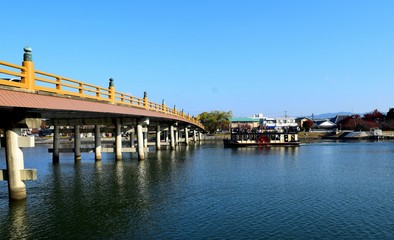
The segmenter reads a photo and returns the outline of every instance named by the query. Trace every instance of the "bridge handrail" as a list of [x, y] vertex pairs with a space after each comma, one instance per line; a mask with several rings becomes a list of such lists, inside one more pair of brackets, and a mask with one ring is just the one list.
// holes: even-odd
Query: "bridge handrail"
[[21, 66], [3, 61], [0, 61], [0, 85], [21, 88], [33, 92], [40, 91], [53, 93], [61, 95], [66, 95], [84, 98], [92, 99], [109, 103], [117, 104], [159, 112], [170, 115], [173, 115], [192, 122], [203, 129], [203, 126], [196, 118], [185, 115], [183, 111], [179, 112], [175, 108], [167, 108], [164, 103], [160, 104], [149, 101], [146, 95], [142, 98], [140, 98], [123, 93], [115, 91], [115, 87], [110, 85], [108, 89], [102, 87], [53, 74], [33, 69], [35, 68], [32, 61], [24, 60]]

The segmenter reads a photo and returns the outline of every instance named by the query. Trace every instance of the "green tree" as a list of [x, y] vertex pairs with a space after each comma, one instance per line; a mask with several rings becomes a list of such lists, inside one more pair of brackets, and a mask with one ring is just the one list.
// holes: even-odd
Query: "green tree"
[[204, 112], [199, 115], [199, 118], [201, 122], [204, 126], [206, 131], [210, 133], [215, 133], [218, 131], [224, 130], [228, 130], [230, 123], [230, 118], [232, 117], [232, 113], [230, 110], [229, 112], [219, 111], [215, 110], [215, 111], [208, 112]]

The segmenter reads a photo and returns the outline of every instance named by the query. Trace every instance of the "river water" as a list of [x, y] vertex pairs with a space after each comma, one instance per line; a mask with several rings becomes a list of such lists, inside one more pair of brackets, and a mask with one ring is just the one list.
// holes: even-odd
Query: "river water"
[[[327, 142], [309, 143], [298, 147], [224, 149], [221, 141], [181, 147], [175, 151], [166, 150], [149, 152], [148, 159], [139, 162], [133, 154], [124, 154], [124, 161], [116, 162], [112, 154], [103, 154], [103, 161], [95, 163], [93, 153], [83, 153], [81, 163], [74, 163], [73, 154], [62, 154], [59, 165], [53, 165], [46, 145], [23, 149], [26, 168], [37, 168], [39, 180], [26, 182], [28, 195], [26, 201], [9, 203], [6, 182], [0, 182], [0, 239], [368, 239], [394, 239], [394, 142]], [[0, 153], [0, 167], [5, 169], [4, 148]]]

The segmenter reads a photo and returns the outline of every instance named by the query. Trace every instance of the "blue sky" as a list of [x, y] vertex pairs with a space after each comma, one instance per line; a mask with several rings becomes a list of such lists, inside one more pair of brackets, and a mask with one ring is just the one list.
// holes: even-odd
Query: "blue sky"
[[116, 90], [141, 98], [146, 90], [150, 100], [160, 103], [164, 99], [169, 107], [175, 106], [192, 115], [211, 110], [232, 111], [234, 116], [250, 116], [256, 113], [262, 113], [269, 116], [281, 116], [285, 114], [295, 116], [344, 111], [362, 113], [378, 109], [383, 112], [394, 106], [393, 92], [394, 88], [394, 1], [338, 0], [247, 0], [239, 1], [223, 0], [81, 1], [20, 1], [1, 1], [2, 17], [2, 33], [0, 48], [0, 60], [19, 64], [22, 60], [23, 47], [30, 46], [33, 50], [33, 58], [36, 69], [101, 86], [108, 86], [108, 78], [114, 78]]

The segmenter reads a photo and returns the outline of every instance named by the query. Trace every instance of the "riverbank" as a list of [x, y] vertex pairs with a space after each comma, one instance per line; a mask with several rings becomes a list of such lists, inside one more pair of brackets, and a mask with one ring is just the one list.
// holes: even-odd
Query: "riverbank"
[[[341, 136], [343, 132], [336, 133], [334, 132], [298, 132], [298, 139], [302, 142], [311, 142], [324, 139], [328, 139], [341, 140]], [[203, 141], [219, 141], [230, 138], [230, 133], [218, 133], [216, 134], [209, 134], [211, 135], [203, 134]], [[36, 144], [52, 144], [53, 140], [51, 136], [45, 137], [38, 137], [34, 140]], [[389, 139], [394, 140], [394, 131], [383, 131], [383, 139]], [[110, 143], [116, 140], [112, 137], [107, 138], [103, 138], [102, 141], [106, 143]], [[80, 139], [84, 142], [94, 142], [94, 137]], [[72, 138], [71, 140], [68, 136], [67, 138], [60, 138], [62, 143], [68, 142], [72, 142]]]

